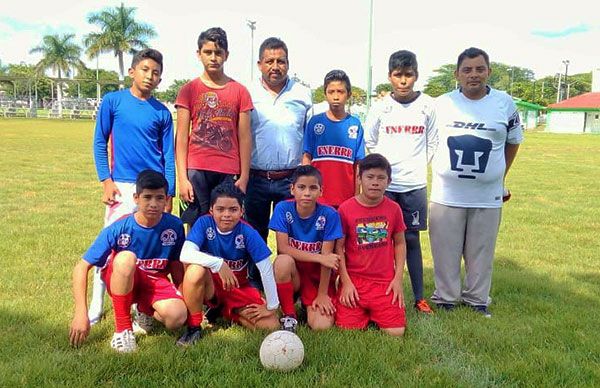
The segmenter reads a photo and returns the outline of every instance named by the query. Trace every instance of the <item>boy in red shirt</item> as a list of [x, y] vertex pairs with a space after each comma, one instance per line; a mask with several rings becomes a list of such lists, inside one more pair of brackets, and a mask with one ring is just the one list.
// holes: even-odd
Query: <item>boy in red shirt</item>
[[403, 336], [406, 324], [405, 311], [403, 296], [403, 271], [406, 254], [404, 234], [406, 228], [399, 205], [383, 195], [390, 182], [391, 170], [389, 162], [381, 154], [370, 154], [358, 163], [358, 179], [361, 190], [360, 194], [347, 200], [339, 206], [339, 212], [345, 237], [337, 241], [336, 250], [340, 257], [340, 282], [336, 307], [336, 323], [338, 327], [349, 329], [365, 329], [371, 320], [387, 333], [393, 336]]
[[178, 175], [178, 185], [181, 198], [190, 205], [182, 215], [182, 220], [192, 226], [199, 216], [208, 212], [211, 190], [224, 181], [235, 181], [235, 185], [245, 193], [249, 177], [251, 147], [250, 116], [253, 106], [249, 92], [244, 86], [224, 74], [224, 65], [229, 55], [226, 32], [217, 26], [202, 32], [198, 39], [198, 56], [204, 67], [202, 75], [184, 85], [180, 90], [175, 104], [177, 108], [176, 157]]

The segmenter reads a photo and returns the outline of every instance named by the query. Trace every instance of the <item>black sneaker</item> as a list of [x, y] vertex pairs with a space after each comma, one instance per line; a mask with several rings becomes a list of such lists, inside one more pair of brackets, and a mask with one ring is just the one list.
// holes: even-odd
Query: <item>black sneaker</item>
[[487, 306], [483, 305], [469, 305], [470, 308], [475, 312], [480, 314], [486, 318], [491, 318], [492, 316], [491, 312], [487, 309]]
[[193, 345], [200, 339], [202, 335], [202, 331], [200, 327], [188, 327], [183, 335], [177, 340], [176, 345], [182, 347], [188, 347]]
[[450, 311], [454, 310], [456, 307], [456, 305], [455, 304], [447, 303], [436, 303], [437, 308], [441, 310]]
[[281, 325], [281, 330], [289, 331], [293, 333], [296, 333], [296, 328], [297, 330], [298, 323], [297, 319], [291, 316], [285, 316], [280, 319]]

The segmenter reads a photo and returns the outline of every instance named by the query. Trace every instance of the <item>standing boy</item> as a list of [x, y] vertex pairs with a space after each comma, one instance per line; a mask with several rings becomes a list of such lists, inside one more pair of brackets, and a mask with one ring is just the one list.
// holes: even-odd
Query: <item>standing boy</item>
[[[101, 269], [102, 280], [106, 282], [109, 294], [112, 299], [115, 317], [115, 331], [110, 346], [118, 352], [133, 352], [137, 347], [133, 332], [130, 311], [132, 303], [137, 303], [138, 310], [161, 321], [169, 329], [177, 329], [185, 323], [187, 312], [183, 299], [176, 287], [181, 283], [183, 276], [183, 268], [178, 259], [184, 239], [183, 225], [177, 217], [167, 213], [163, 213], [169, 200], [167, 192], [167, 182], [161, 173], [146, 169], [140, 173], [137, 179], [134, 201], [139, 210], [115, 222], [102, 230], [95, 241], [75, 267], [73, 273], [73, 291], [75, 303], [75, 311], [69, 334], [71, 344], [77, 346], [83, 343], [89, 334], [90, 326], [88, 318], [86, 294], [88, 273], [93, 265]], [[168, 279], [167, 274], [171, 274], [174, 284]]]
[[360, 161], [358, 167], [358, 179], [361, 189], [361, 194], [344, 202], [340, 207], [339, 212], [345, 237], [337, 241], [336, 250], [340, 255], [340, 283], [336, 308], [336, 326], [347, 329], [365, 329], [371, 320], [388, 334], [394, 336], [403, 336], [406, 323], [402, 283], [406, 251], [404, 235], [405, 227], [401, 210], [399, 205], [384, 195], [386, 189], [390, 182], [391, 168], [389, 163], [381, 154], [370, 154]]
[[414, 307], [420, 312], [428, 314], [433, 313], [423, 294], [423, 264], [420, 240], [420, 231], [427, 229], [427, 165], [433, 156], [438, 142], [438, 138], [432, 98], [413, 88], [418, 78], [418, 66], [415, 54], [409, 51], [402, 50], [392, 54], [389, 59], [389, 67], [388, 78], [392, 86], [392, 92], [370, 110], [366, 120], [366, 145], [370, 152], [380, 153], [389, 160], [392, 168], [391, 182], [385, 194], [400, 205], [407, 228], [405, 233], [407, 256], [407, 265], [415, 301]]
[[339, 256], [333, 252], [336, 240], [343, 237], [339, 216], [332, 207], [316, 203], [322, 192], [322, 176], [314, 166], [299, 166], [292, 176], [291, 192], [295, 200], [279, 202], [275, 208], [269, 226], [276, 234], [278, 256], [274, 264], [275, 277], [283, 316], [281, 320], [283, 330], [296, 331], [297, 317], [294, 305], [294, 294], [299, 293], [302, 304], [307, 308], [308, 325], [315, 330], [329, 329], [333, 324], [335, 308], [332, 302], [335, 294], [334, 281], [331, 270], [337, 270], [339, 263]]
[[320, 200], [324, 203], [337, 208], [341, 203], [357, 194], [356, 173], [356, 163], [365, 156], [364, 132], [359, 119], [346, 112], [345, 106], [351, 94], [351, 86], [349, 78], [343, 70], [332, 70], [325, 76], [324, 83], [325, 98], [329, 106], [327, 111], [312, 117], [306, 127], [304, 138], [304, 149], [303, 164], [311, 164], [321, 172], [325, 184], [322, 188], [323, 194]]
[[[189, 312], [188, 329], [176, 344], [183, 346], [193, 345], [201, 336], [200, 324], [203, 318], [202, 308], [204, 303], [212, 307], [219, 305], [225, 318], [253, 329], [275, 329], [279, 327], [276, 311], [279, 304], [270, 256], [271, 252], [256, 230], [240, 219], [243, 214], [243, 193], [231, 182], [223, 182], [212, 191], [210, 201], [210, 214], [200, 217], [189, 232], [181, 254], [181, 261], [187, 264], [182, 289]], [[266, 302], [262, 299], [259, 291], [250, 285], [248, 278], [248, 265], [251, 261], [257, 265], [265, 288]]]
[[190, 205], [182, 214], [182, 219], [185, 223], [193, 224], [199, 216], [208, 212], [211, 190], [223, 181], [233, 181], [237, 177], [235, 184], [245, 193], [249, 177], [251, 147], [250, 114], [253, 107], [250, 95], [244, 86], [224, 74], [224, 65], [228, 57], [228, 43], [225, 31], [217, 27], [202, 32], [198, 39], [198, 57], [204, 68], [202, 75], [184, 85], [179, 92], [175, 104], [177, 108], [176, 156], [177, 163], [179, 190], [181, 198]]
[[[461, 88], [439, 97], [437, 107], [440, 132], [440, 147], [432, 163], [432, 186], [430, 212], [430, 239], [434, 263], [435, 289], [432, 299], [439, 306], [449, 310], [461, 302], [486, 317], [491, 317], [489, 310], [492, 269], [496, 241], [500, 222], [504, 191], [504, 180], [514, 160], [523, 137], [519, 116], [512, 98], [507, 94], [489, 87], [487, 81], [491, 73], [489, 55], [479, 48], [468, 48], [459, 55], [455, 75]], [[461, 288], [461, 257], [465, 263], [465, 288]]]
[[[152, 96], [152, 91], [160, 84], [163, 67], [163, 58], [161, 53], [153, 49], [146, 49], [137, 53], [133, 58], [129, 74], [132, 81], [132, 88], [106, 94], [103, 99], [97, 117], [93, 147], [96, 170], [103, 187], [102, 202], [106, 204], [104, 226], [108, 226], [124, 215], [132, 213], [136, 208], [133, 196], [136, 190], [135, 184], [138, 174], [147, 168], [163, 173], [167, 180], [169, 197], [165, 208], [170, 213], [172, 197], [175, 192], [175, 172], [172, 116], [167, 108]], [[90, 323], [94, 324], [101, 319], [103, 308], [105, 286], [100, 277], [100, 270], [96, 269], [95, 273], [92, 299], [89, 312]], [[109, 161], [109, 142], [110, 144], [110, 164]]]

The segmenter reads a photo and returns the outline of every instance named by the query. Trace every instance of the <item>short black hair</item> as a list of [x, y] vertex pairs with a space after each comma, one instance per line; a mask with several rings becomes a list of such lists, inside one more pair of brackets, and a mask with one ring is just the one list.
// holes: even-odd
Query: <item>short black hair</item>
[[222, 182], [218, 185], [211, 191], [210, 200], [210, 208], [214, 205], [219, 198], [232, 198], [236, 199], [241, 208], [243, 205], [244, 197], [244, 193], [231, 181], [226, 180]]
[[391, 166], [388, 160], [382, 155], [377, 153], [373, 153], [368, 155], [364, 158], [358, 162], [358, 166], [359, 176], [361, 176], [367, 170], [378, 168], [386, 171], [389, 179], [391, 179]]
[[406, 50], [401, 50], [393, 53], [390, 57], [388, 63], [388, 74], [390, 75], [395, 70], [406, 68], [411, 68], [418, 73], [418, 65], [416, 56], [413, 52]]
[[139, 173], [136, 179], [136, 194], [141, 194], [144, 189], [154, 190], [159, 189], [164, 189], [166, 195], [168, 192], [168, 183], [163, 174], [159, 172], [150, 169], [146, 169]]
[[146, 59], [151, 59], [160, 65], [160, 71], [162, 75], [163, 69], [163, 56], [157, 49], [148, 48], [140, 51], [135, 54], [132, 59], [131, 68], [135, 68], [140, 62]]
[[204, 44], [208, 42], [213, 42], [217, 47], [222, 49], [228, 52], [228, 41], [226, 32], [222, 28], [218, 27], [212, 27], [203, 32], [199, 35], [197, 43], [198, 45], [198, 49], [201, 49]]
[[319, 186], [322, 186], [322, 175], [318, 169], [311, 165], [302, 165], [297, 167], [293, 173], [291, 178], [292, 184], [296, 184], [300, 177], [306, 176], [318, 178], [317, 179]]
[[289, 61], [288, 49], [287, 46], [281, 39], [274, 37], [269, 37], [260, 44], [259, 51], [259, 60], [263, 59], [265, 49], [266, 50], [270, 50], [283, 49]]
[[484, 59], [488, 68], [490, 68], [490, 64], [489, 55], [483, 50], [478, 48], [472, 47], [466, 49], [458, 56], [456, 69], [458, 70], [459, 69], [462, 62], [467, 58], [475, 58], [479, 56], [483, 56]]
[[324, 79], [324, 92], [326, 92], [328, 84], [334, 81], [344, 82], [349, 96], [351, 95], [351, 85], [349, 77], [343, 70], [331, 70], [331, 71], [327, 73]]

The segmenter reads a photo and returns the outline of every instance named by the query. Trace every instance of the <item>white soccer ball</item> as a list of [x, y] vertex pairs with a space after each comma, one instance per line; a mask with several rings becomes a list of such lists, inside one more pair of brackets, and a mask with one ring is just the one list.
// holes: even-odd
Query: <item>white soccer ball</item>
[[262, 365], [267, 369], [281, 371], [289, 371], [296, 368], [302, 364], [304, 356], [304, 347], [302, 342], [297, 335], [288, 331], [280, 330], [269, 334], [262, 342], [259, 353]]

